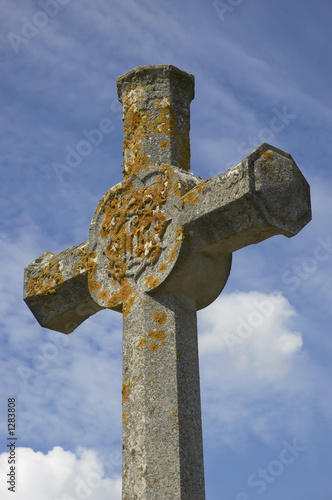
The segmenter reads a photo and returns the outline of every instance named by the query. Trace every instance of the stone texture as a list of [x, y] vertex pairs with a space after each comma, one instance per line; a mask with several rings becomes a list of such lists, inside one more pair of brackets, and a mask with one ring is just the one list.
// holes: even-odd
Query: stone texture
[[58, 254], [45, 253], [25, 269], [24, 299], [41, 325], [68, 334], [88, 317], [106, 307], [123, 313], [123, 335], [123, 500], [190, 500], [204, 500], [204, 482], [196, 322], [196, 311], [210, 304], [220, 293], [228, 279], [233, 251], [278, 234], [290, 237], [298, 233], [311, 219], [309, 186], [291, 156], [268, 144], [262, 144], [240, 163], [219, 176], [206, 180], [196, 176], [190, 171], [189, 106], [194, 94], [194, 78], [170, 65], [137, 67], [117, 80], [119, 98], [124, 107], [124, 180], [106, 192], [97, 207], [91, 223], [88, 241]]
[[201, 500], [205, 499], [204, 490], [203, 456], [201, 428], [196, 309], [194, 301], [179, 295], [173, 294], [141, 294], [135, 302], [129, 314], [124, 318], [123, 337], [123, 492], [123, 499], [175, 500]]
[[24, 278], [24, 299], [41, 326], [64, 333], [69, 334], [86, 319], [102, 309], [91, 297], [88, 286], [88, 270], [89, 262], [88, 241], [79, 245], [73, 246], [57, 254], [46, 252], [34, 261], [25, 269]]

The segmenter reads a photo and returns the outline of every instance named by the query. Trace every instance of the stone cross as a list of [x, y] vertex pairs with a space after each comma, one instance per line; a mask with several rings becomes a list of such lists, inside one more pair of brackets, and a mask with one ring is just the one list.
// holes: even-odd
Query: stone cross
[[136, 68], [117, 79], [118, 95], [123, 106], [124, 138], [124, 180], [106, 192], [98, 204], [90, 227], [89, 240], [56, 254], [45, 252], [25, 269], [24, 299], [41, 326], [68, 334], [92, 314], [106, 307], [123, 313], [123, 382], [122, 393], [123, 415], [123, 500], [201, 500], [205, 499], [201, 419], [196, 311], [209, 305], [220, 294], [229, 276], [233, 251], [278, 234], [290, 237], [299, 232], [311, 219], [309, 186], [290, 155], [266, 143], [259, 146], [246, 158], [226, 172], [206, 181], [190, 172], [190, 150], [189, 135], [190, 103], [194, 96], [194, 77], [168, 64]]

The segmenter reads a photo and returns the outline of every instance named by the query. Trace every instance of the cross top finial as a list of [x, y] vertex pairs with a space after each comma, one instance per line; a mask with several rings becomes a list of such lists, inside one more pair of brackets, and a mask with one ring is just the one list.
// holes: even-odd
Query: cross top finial
[[189, 140], [190, 118], [190, 103], [194, 96], [194, 76], [183, 71], [171, 65], [157, 65], [155, 66], [139, 66], [117, 79], [118, 97], [123, 106], [124, 138], [124, 177], [128, 178], [131, 174], [137, 174], [146, 166], [168, 164], [190, 171], [190, 144]]

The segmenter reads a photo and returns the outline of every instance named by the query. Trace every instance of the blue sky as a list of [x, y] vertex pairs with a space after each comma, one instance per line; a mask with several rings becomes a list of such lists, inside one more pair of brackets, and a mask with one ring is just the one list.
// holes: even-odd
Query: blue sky
[[[0, 378], [0, 498], [11, 498], [5, 480], [7, 469], [7, 398], [16, 396], [18, 420], [18, 490], [15, 500], [69, 500], [87, 498], [92, 500], [121, 499], [121, 315], [105, 310], [86, 321], [70, 337], [40, 328], [22, 300], [23, 268], [45, 251], [57, 252], [86, 240], [93, 212], [101, 196], [122, 178], [122, 110], [116, 95], [115, 79], [138, 65], [172, 64], [195, 75], [196, 94], [191, 106], [191, 169], [205, 179], [226, 171], [264, 140], [290, 153], [311, 185], [313, 220], [293, 239], [278, 236], [239, 251], [233, 257], [232, 273], [221, 296], [198, 315], [206, 488], [207, 500], [332, 500], [331, 459], [331, 273], [332, 269], [331, 186], [331, 3], [327, 0], [298, 2], [246, 0], [204, 1], [88, 0], [3, 0], [1, 20], [1, 128], [0, 323], [1, 355]], [[76, 157], [76, 164], [65, 162], [69, 151], [76, 151], [86, 132], [99, 127], [105, 117], [113, 122], [98, 146], [92, 145], [88, 155]]]

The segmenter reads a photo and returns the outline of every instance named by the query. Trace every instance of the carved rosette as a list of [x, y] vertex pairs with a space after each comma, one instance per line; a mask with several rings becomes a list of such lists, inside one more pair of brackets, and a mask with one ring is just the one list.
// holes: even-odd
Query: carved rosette
[[99, 203], [91, 223], [89, 239], [89, 250], [91, 258], [95, 264], [90, 266], [89, 279], [89, 291], [99, 306], [120, 310], [124, 309], [124, 315], [140, 290], [149, 291], [157, 287], [169, 274], [175, 263], [181, 247], [186, 239], [184, 229], [176, 223], [176, 215], [181, 211], [180, 200], [185, 185], [188, 190], [187, 185], [169, 165], [166, 164], [160, 167], [148, 167], [145, 171], [145, 175], [135, 176], [120, 183], [106, 193]]

